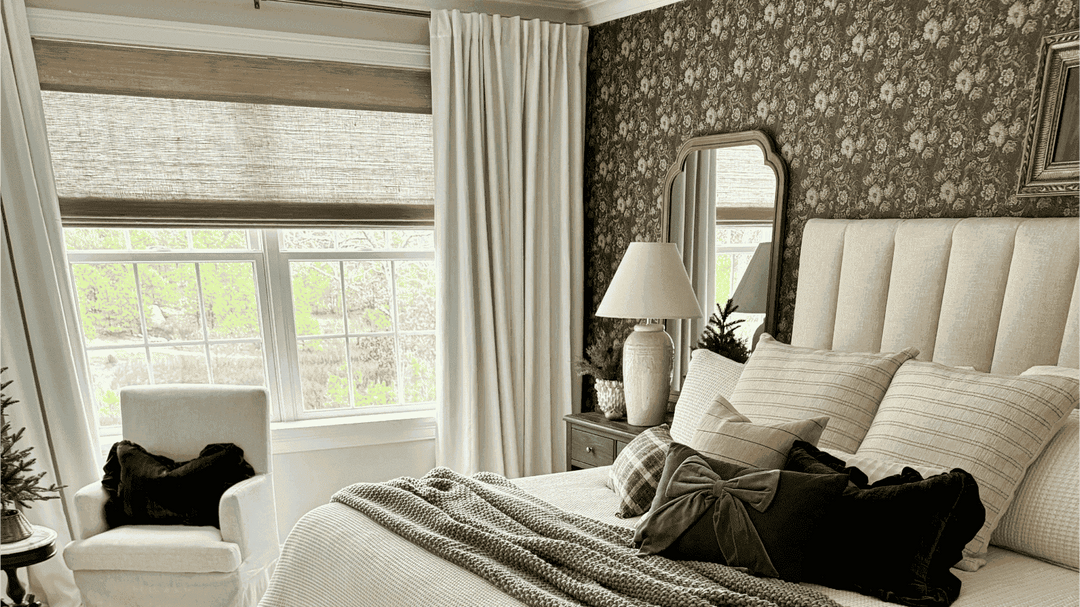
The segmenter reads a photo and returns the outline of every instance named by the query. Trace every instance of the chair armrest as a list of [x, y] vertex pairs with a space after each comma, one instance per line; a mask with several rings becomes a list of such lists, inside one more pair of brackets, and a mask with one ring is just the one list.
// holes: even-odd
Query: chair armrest
[[84, 540], [110, 529], [104, 517], [104, 507], [109, 495], [100, 482], [96, 482], [82, 488], [76, 492], [75, 497], [78, 524], [77, 539]]
[[276, 559], [280, 549], [272, 480], [268, 474], [261, 474], [238, 483], [229, 488], [223, 495], [219, 503], [219, 514], [221, 534], [224, 541], [235, 543], [239, 546], [243, 561], [249, 561], [254, 557], [269, 563]]

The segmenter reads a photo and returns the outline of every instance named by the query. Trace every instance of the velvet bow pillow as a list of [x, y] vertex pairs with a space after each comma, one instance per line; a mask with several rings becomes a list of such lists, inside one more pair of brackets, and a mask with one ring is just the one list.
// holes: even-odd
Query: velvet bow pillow
[[822, 515], [841, 494], [848, 482], [847, 474], [818, 475], [787, 471], [744, 468], [706, 456], [685, 445], [672, 443], [652, 508], [638, 524], [634, 542], [642, 555], [659, 554], [675, 559], [710, 561], [746, 569], [757, 575], [800, 581], [807, 542]]

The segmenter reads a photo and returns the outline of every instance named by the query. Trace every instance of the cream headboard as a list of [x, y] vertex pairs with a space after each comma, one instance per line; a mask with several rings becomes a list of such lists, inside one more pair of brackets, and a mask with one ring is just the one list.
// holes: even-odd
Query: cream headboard
[[896, 351], [912, 345], [920, 350], [919, 359], [1002, 374], [1017, 374], [1034, 365], [1080, 366], [1080, 327], [1077, 314], [1080, 297], [1080, 225], [1077, 218], [970, 218], [942, 219], [808, 220], [803, 234], [792, 336], [792, 345], [847, 351]]

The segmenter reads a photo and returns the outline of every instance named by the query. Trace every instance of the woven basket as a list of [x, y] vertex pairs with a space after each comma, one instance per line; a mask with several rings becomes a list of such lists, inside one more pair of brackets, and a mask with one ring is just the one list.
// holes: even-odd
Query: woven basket
[[607, 419], [617, 419], [626, 416], [626, 408], [623, 383], [619, 381], [610, 380], [596, 379], [595, 384], [599, 409], [602, 411]]

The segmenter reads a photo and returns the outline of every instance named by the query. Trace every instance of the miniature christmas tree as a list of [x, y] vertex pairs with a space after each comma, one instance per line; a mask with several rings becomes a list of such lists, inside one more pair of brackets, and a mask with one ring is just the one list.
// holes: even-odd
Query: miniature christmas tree
[[750, 354], [744, 341], [735, 335], [735, 328], [744, 321], [743, 319], [729, 320], [729, 317], [738, 309], [729, 298], [724, 307], [716, 304], [717, 311], [712, 314], [707, 325], [698, 340], [697, 347], [709, 350], [740, 363], [746, 362]]
[[[4, 511], [17, 507], [22, 508], [30, 508], [33, 501], [42, 501], [59, 498], [58, 493], [62, 487], [53, 484], [47, 487], [42, 486], [41, 480], [45, 476], [45, 472], [34, 474], [31, 469], [37, 460], [31, 456], [32, 446], [21, 449], [15, 446], [23, 436], [25, 427], [13, 433], [6, 412], [8, 407], [18, 402], [2, 392], [13, 382], [9, 380], [0, 384], [0, 442], [2, 449], [0, 456], [0, 499]], [[7, 369], [0, 367], [0, 375]]]

